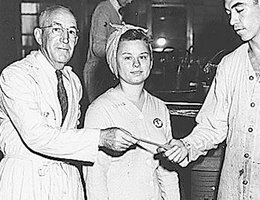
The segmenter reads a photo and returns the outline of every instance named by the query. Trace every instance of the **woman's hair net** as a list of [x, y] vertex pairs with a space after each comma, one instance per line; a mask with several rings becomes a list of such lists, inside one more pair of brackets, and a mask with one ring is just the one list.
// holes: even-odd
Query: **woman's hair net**
[[[127, 31], [132, 29], [136, 30], [140, 30], [146, 34], [147, 34], [148, 30], [140, 27], [134, 26], [129, 24], [125, 24], [119, 25], [110, 24], [114, 29], [115, 27], [115, 31], [109, 36], [106, 47], [106, 57], [109, 67], [113, 74], [118, 78], [117, 60], [117, 52], [120, 40], [122, 35]], [[148, 46], [149, 46], [150, 53], [152, 54], [152, 51], [150, 43]]]

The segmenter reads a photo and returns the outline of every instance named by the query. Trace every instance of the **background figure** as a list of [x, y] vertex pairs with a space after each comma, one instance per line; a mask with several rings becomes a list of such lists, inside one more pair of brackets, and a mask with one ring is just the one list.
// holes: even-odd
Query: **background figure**
[[120, 8], [126, 6], [127, 4], [132, 2], [132, 0], [107, 0], [99, 3], [95, 9], [93, 15], [92, 14], [91, 27], [89, 37], [89, 47], [87, 55], [87, 61], [86, 61], [83, 73], [84, 80], [86, 92], [86, 95], [90, 104], [95, 98], [104, 92], [109, 88], [116, 85], [117, 81], [111, 72], [110, 72], [106, 62], [105, 55], [105, 50], [107, 39], [114, 29], [108, 24], [122, 24], [122, 17], [119, 11]]
[[[117, 78], [119, 78], [119, 83], [115, 88], [111, 88], [95, 100], [89, 107], [85, 116], [85, 128], [104, 128], [114, 126], [123, 128], [136, 137], [142, 138], [163, 144], [169, 142], [172, 138], [171, 125], [168, 110], [162, 101], [148, 93], [144, 88], [144, 84], [150, 73], [152, 66], [152, 50], [147, 36], [141, 28], [129, 25], [121, 26], [119, 25], [109, 38], [107, 46], [107, 58], [110, 68]], [[139, 141], [135, 148], [130, 149], [122, 154], [116, 154], [104, 148], [99, 153], [97, 161], [92, 167], [89, 167], [86, 177], [86, 183], [87, 195], [89, 200], [105, 199], [116, 200], [134, 200], [161, 199], [176, 200], [180, 199], [178, 175], [173, 169], [166, 169], [166, 165], [162, 164], [160, 158], [156, 159], [157, 146], [144, 143]]]
[[40, 47], [39, 51], [33, 51], [25, 58], [12, 64], [4, 69], [0, 77], [0, 147], [5, 157], [0, 161], [0, 200], [34, 200], [61, 199], [80, 200], [84, 199], [82, 184], [78, 169], [70, 161], [84, 161], [95, 162], [98, 154], [98, 146], [102, 146], [119, 151], [124, 151], [136, 141], [120, 129], [115, 128], [103, 130], [95, 129], [76, 129], [80, 115], [79, 102], [82, 95], [82, 88], [79, 79], [69, 66], [65, 66], [72, 56], [78, 37], [76, 20], [70, 10], [61, 6], [53, 6], [42, 12], [39, 18], [39, 27], [35, 28], [34, 33], [35, 38]]
[[244, 42], [241, 46], [223, 58], [219, 65], [214, 79], [206, 99], [196, 119], [198, 125], [193, 129], [192, 133], [180, 141], [171, 140], [171, 144], [175, 147], [165, 152], [165, 155], [172, 161], [182, 163], [183, 158], [188, 155], [190, 161], [196, 160], [201, 155], [205, 155], [209, 149], [216, 148], [216, 146], [226, 139], [226, 145], [225, 156], [221, 173], [218, 195], [218, 200], [237, 200], [239, 199], [256, 200], [260, 199], [260, 148], [259, 144], [260, 138], [260, 84], [259, 80], [260, 74], [260, 5], [258, 0], [225, 0], [225, 10], [229, 16], [230, 24]]

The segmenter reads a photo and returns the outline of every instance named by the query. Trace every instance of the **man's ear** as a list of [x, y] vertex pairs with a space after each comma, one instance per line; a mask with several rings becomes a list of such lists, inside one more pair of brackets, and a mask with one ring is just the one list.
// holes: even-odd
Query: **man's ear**
[[154, 62], [153, 57], [152, 51], [151, 49], [151, 53], [150, 57], [151, 55], [150, 62], [150, 69], [152, 69], [153, 65], [153, 60]]
[[76, 46], [78, 42], [79, 38], [80, 37], [76, 37], [75, 44], [74, 46]]
[[34, 36], [37, 43], [41, 46], [42, 44], [42, 36], [43, 32], [42, 29], [38, 28], [35, 28], [34, 31]]

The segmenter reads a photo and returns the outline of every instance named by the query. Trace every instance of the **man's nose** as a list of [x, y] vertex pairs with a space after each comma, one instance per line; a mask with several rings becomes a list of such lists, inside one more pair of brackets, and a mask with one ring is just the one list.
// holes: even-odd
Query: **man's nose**
[[230, 14], [230, 18], [229, 22], [231, 26], [234, 26], [238, 21], [238, 13], [234, 12], [231, 12]]
[[69, 44], [69, 34], [67, 29], [63, 29], [62, 35], [61, 36], [61, 40], [62, 42], [67, 44], [68, 42]]

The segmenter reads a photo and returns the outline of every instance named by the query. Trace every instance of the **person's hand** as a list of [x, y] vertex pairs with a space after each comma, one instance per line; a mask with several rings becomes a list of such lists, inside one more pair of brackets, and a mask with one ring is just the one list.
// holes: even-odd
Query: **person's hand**
[[110, 127], [112, 128], [103, 129], [101, 130], [100, 137], [99, 146], [103, 146], [109, 149], [116, 151], [124, 151], [128, 149], [132, 145], [137, 143], [137, 140], [133, 138], [129, 132], [124, 129], [115, 127]]
[[170, 144], [167, 144], [168, 148], [167, 149], [161, 148], [158, 149], [158, 152], [163, 152], [164, 157], [165, 157], [172, 162], [179, 163], [181, 163], [188, 155], [188, 150], [185, 146], [183, 142], [181, 140], [177, 140], [173, 139], [168, 143]]

